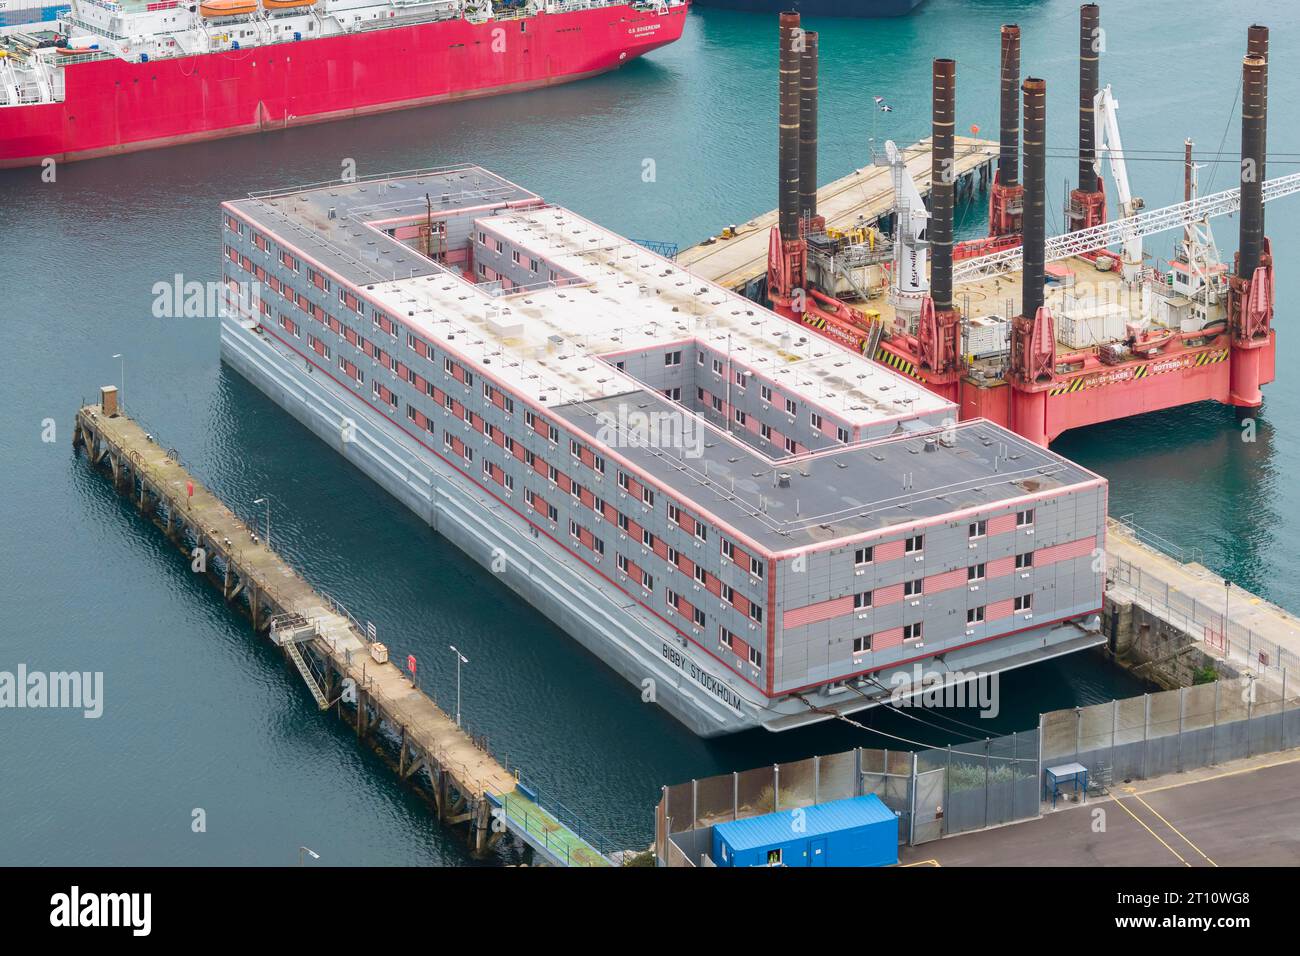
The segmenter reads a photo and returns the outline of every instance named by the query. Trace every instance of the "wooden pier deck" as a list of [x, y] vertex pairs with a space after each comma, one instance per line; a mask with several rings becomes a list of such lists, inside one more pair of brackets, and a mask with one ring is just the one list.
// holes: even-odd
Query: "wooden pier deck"
[[322, 710], [331, 709], [355, 728], [357, 737], [378, 752], [403, 779], [425, 791], [443, 824], [468, 827], [470, 848], [482, 854], [502, 832], [512, 831], [536, 850], [539, 836], [546, 861], [563, 865], [610, 865], [609, 860], [528, 797], [516, 798], [517, 778], [391, 662], [376, 661], [367, 632], [345, 609], [315, 589], [183, 465], [176, 452], [161, 445], [136, 422], [123, 414], [106, 414], [102, 405], [86, 405], [77, 412], [73, 448], [84, 449], [93, 468], [108, 471], [116, 488], [161, 529], [191, 562], [191, 568], [220, 589], [226, 601], [247, 611], [256, 631], [268, 633], [299, 671]]
[[[676, 261], [694, 275], [736, 291], [743, 291], [748, 284], [766, 273], [770, 229], [778, 222], [775, 208], [739, 226], [737, 237], [729, 239], [714, 238], [679, 252]], [[848, 228], [860, 218], [869, 220], [890, 211], [895, 203], [890, 167], [868, 165], [818, 189], [818, 212], [826, 218], [828, 227]], [[991, 165], [998, 155], [998, 142], [958, 135], [955, 139], [956, 176], [959, 187], [976, 176], [984, 185], [991, 182]], [[929, 193], [931, 173], [930, 138], [903, 150], [908, 169], [923, 196]]]

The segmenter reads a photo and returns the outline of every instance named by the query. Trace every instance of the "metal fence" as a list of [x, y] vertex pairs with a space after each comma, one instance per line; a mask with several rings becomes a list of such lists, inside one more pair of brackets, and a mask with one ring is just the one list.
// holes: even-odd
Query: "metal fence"
[[1257, 672], [1270, 669], [1280, 672], [1289, 669], [1294, 674], [1300, 674], [1300, 658], [1274, 641], [1268, 640], [1246, 627], [1225, 619], [1224, 610], [1231, 614], [1231, 594], [1225, 593], [1225, 607], [1212, 608], [1123, 559], [1108, 554], [1107, 575], [1116, 583], [1132, 591], [1138, 604], [1223, 655], [1226, 661]]
[[1300, 746], [1300, 690], [1283, 676], [1277, 682], [1252, 675], [1041, 715], [1042, 766], [1075, 761], [1088, 767], [1094, 779], [1126, 780], [1145, 779]]

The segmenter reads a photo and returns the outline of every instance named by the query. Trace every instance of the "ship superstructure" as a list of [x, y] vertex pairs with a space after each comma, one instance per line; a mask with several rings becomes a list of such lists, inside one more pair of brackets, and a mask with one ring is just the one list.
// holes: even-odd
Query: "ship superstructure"
[[197, 3], [76, 0], [54, 28], [0, 31], [0, 167], [97, 156], [538, 87], [603, 73], [680, 37], [688, 6], [685, 0], [526, 0], [514, 5], [475, 0], [210, 0]]
[[1106, 483], [1094, 474], [989, 422], [954, 423], [956, 406], [904, 376], [827, 343], [740, 296], [693, 277], [674, 263], [479, 167], [467, 166], [255, 196], [224, 204], [223, 276], [237, 304], [222, 321], [222, 357], [439, 531], [694, 731], [708, 736], [760, 725], [776, 730], [853, 712], [919, 686], [914, 666], [939, 683], [1026, 664], [1103, 642], [1093, 619], [1101, 605]]

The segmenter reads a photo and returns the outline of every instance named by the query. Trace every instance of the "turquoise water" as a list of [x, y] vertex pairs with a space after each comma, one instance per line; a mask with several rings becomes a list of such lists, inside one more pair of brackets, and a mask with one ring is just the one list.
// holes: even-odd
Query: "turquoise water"
[[[607, 77], [539, 92], [68, 166], [48, 185], [33, 171], [0, 172], [0, 287], [4, 292], [4, 546], [0, 550], [0, 668], [104, 671], [107, 703], [99, 721], [59, 711], [0, 711], [0, 863], [292, 864], [302, 843], [322, 854], [321, 865], [469, 863], [465, 854], [340, 724], [319, 718], [295, 675], [176, 560], [174, 553], [69, 452], [75, 406], [123, 373], [127, 405], [250, 519], [258, 496], [272, 497], [274, 542], [319, 586], [374, 623], [396, 657], [417, 655], [423, 681], [445, 705], [455, 697], [452, 643], [471, 659], [462, 677], [465, 721], [542, 786], [625, 846], [648, 844], [660, 784], [882, 741], [843, 725], [704, 742], [692, 737], [385, 495], [218, 361], [218, 327], [208, 320], [152, 318], [154, 282], [217, 277], [220, 201], [259, 189], [336, 177], [348, 158], [361, 174], [464, 161], [478, 162], [625, 234], [686, 244], [775, 205], [775, 19], [700, 9], [681, 42]], [[1279, 381], [1267, 388], [1256, 443], [1242, 443], [1236, 413], [1207, 405], [1068, 434], [1056, 447], [1112, 479], [1112, 509], [1205, 553], [1207, 562], [1280, 604], [1300, 610], [1300, 502], [1294, 482], [1300, 421], [1290, 303], [1299, 295], [1300, 197], [1269, 208], [1268, 227], [1278, 260]], [[1063, 192], [1073, 172], [1076, 2], [929, 1], [915, 17], [889, 22], [821, 21], [823, 179], [864, 164], [871, 136], [909, 142], [927, 132], [930, 57], [957, 57], [960, 124], [996, 129], [997, 25], [1015, 19], [1024, 29], [1024, 65], [1049, 80], [1049, 181]], [[1300, 100], [1300, 14], [1259, 4], [1149, 2], [1105, 4], [1103, 82], [1115, 82], [1127, 147], [1153, 151], [1131, 165], [1135, 189], [1152, 208], [1180, 199], [1183, 136], [1233, 162], [1202, 173], [1207, 191], [1230, 183], [1238, 137], [1232, 109], [1247, 25], [1257, 19], [1273, 26], [1271, 175], [1293, 171], [1300, 147], [1289, 105]], [[992, 735], [1034, 726], [1038, 712], [1140, 691], [1128, 677], [1084, 657], [1007, 675]], [[934, 744], [963, 738], [894, 714], [865, 718], [888, 732]], [[959, 235], [981, 233], [983, 209], [961, 210]], [[1235, 248], [1235, 219], [1215, 222], [1224, 252]], [[207, 833], [191, 832], [193, 808], [206, 810]], [[40, 441], [45, 418], [59, 427], [55, 444]], [[884, 95], [895, 111], [877, 114], [870, 96]], [[1164, 255], [1172, 235], [1148, 247]]]

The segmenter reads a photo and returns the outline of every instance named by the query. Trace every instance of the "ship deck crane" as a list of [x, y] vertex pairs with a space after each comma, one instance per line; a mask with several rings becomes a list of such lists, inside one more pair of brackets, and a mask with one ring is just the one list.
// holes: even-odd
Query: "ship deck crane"
[[[1217, 216], [1234, 213], [1240, 209], [1240, 187], [1174, 204], [1046, 239], [1046, 262], [1052, 262], [1089, 252], [1133, 238], [1137, 239], [1169, 230], [1180, 229]], [[1022, 267], [1022, 247], [1016, 246], [996, 253], [959, 262], [954, 267], [954, 283], [970, 282], [1020, 271]], [[1300, 172], [1266, 181], [1262, 189], [1264, 203], [1300, 192]]]
[[1142, 234], [1133, 227], [1133, 219], [1144, 204], [1141, 199], [1132, 195], [1118, 122], [1118, 103], [1111, 92], [1111, 87], [1108, 83], [1094, 98], [1094, 115], [1096, 123], [1096, 141], [1093, 167], [1100, 177], [1100, 166], [1103, 153], [1109, 158], [1111, 175], [1116, 187], [1119, 217], [1128, 227], [1124, 230], [1122, 268], [1124, 280], [1129, 283], [1137, 282], [1141, 272], [1143, 251]]

